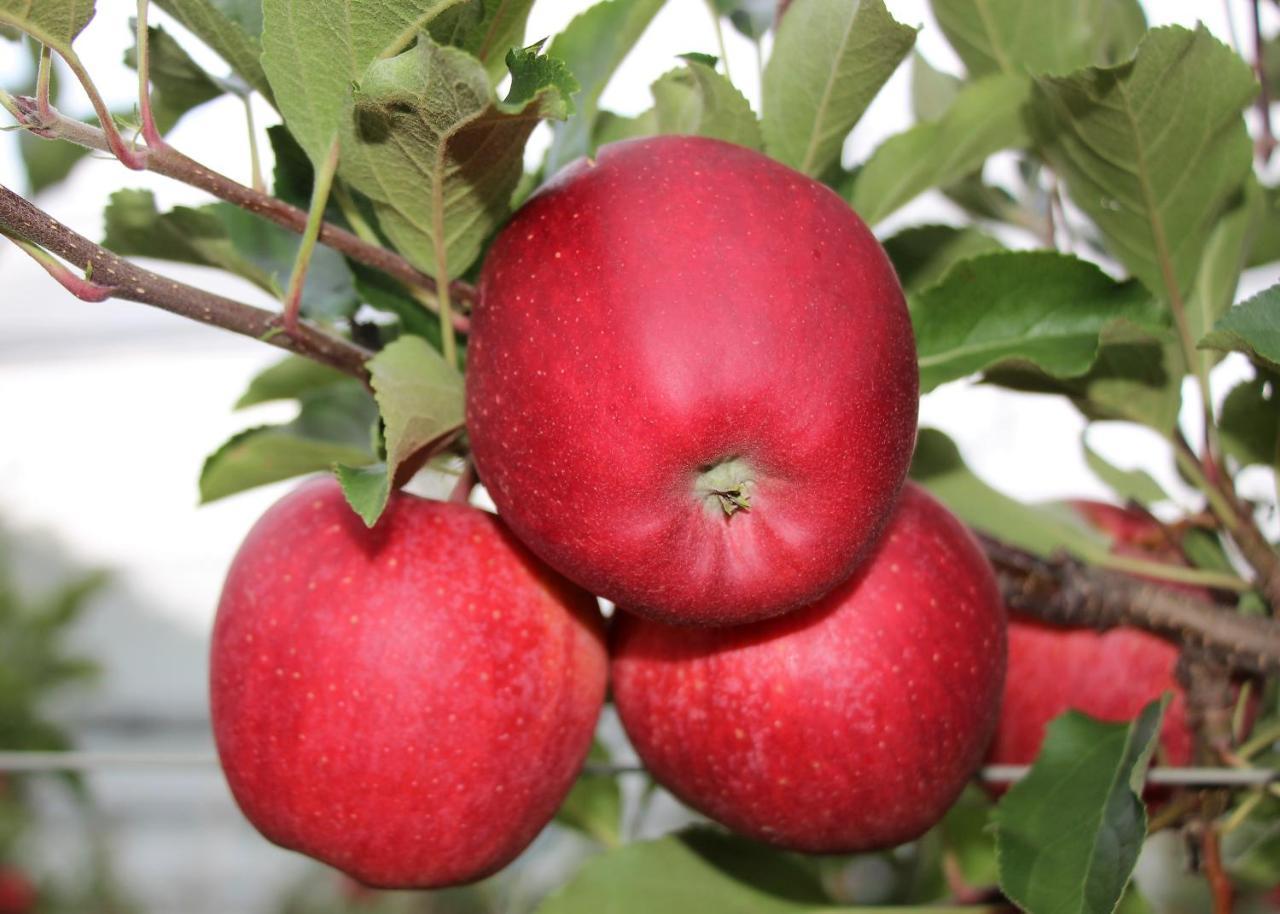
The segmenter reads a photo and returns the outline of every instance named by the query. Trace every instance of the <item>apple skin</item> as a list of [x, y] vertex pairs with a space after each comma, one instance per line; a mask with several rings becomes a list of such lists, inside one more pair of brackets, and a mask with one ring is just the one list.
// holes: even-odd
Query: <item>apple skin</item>
[[395, 493], [378, 524], [370, 531], [347, 505], [336, 481], [322, 478], [305, 484], [272, 507], [254, 526], [232, 563], [216, 616], [211, 653], [211, 698], [214, 738], [230, 788], [245, 815], [269, 840], [335, 866], [370, 886], [427, 888], [469, 882], [495, 872], [519, 854], [554, 815], [588, 753], [608, 677], [603, 625], [595, 599], [541, 566], [490, 513]]
[[[1175, 645], [1153, 634], [1126, 626], [1102, 632], [1053, 626], [1013, 612], [1009, 627], [1009, 664], [1000, 722], [988, 756], [993, 764], [1031, 764], [1037, 756], [1049, 722], [1071, 708], [1106, 721], [1129, 721], [1166, 690], [1174, 695], [1162, 722], [1157, 759], [1162, 764], [1181, 766], [1192, 762], [1194, 737], [1187, 723], [1185, 691], [1174, 675], [1180, 651]], [[1185, 559], [1157, 521], [1140, 511], [1088, 500], [1075, 500], [1069, 504], [1087, 523], [1114, 538], [1112, 552], [1184, 565]], [[1168, 585], [1207, 598], [1204, 589], [1182, 585]]]
[[[882, 530], [906, 471], [914, 444], [918, 394], [914, 338], [899, 283], [882, 248], [849, 206], [828, 188], [752, 150], [705, 138], [668, 136], [619, 142], [565, 168], [530, 200], [495, 241], [482, 270], [467, 359], [467, 422], [478, 473], [510, 528], [541, 558], [586, 589], [655, 619], [682, 624], [733, 625], [781, 614], [814, 601], [849, 576]], [[741, 483], [751, 506], [728, 515], [712, 489]]]
[[0, 914], [27, 914], [35, 909], [37, 901], [37, 891], [25, 872], [13, 866], [0, 865]]
[[908, 483], [879, 548], [852, 579], [812, 606], [779, 619], [733, 628], [689, 630], [619, 613], [611, 632], [612, 688], [620, 719], [639, 756], [655, 779], [687, 804], [737, 832], [784, 848], [808, 852], [854, 852], [890, 847], [919, 836], [941, 818], [978, 767], [997, 718], [1005, 661], [1005, 613], [992, 571], [982, 551], [962, 524], [920, 488]]

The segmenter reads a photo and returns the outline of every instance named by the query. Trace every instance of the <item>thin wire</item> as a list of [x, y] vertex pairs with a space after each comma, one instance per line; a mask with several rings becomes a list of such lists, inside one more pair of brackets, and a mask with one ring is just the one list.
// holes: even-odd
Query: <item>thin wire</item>
[[[0, 772], [49, 772], [88, 771], [118, 768], [213, 768], [217, 766], [216, 755], [206, 752], [123, 752], [89, 751], [54, 752], [0, 751]], [[1261, 787], [1280, 782], [1280, 771], [1260, 768], [1253, 769], [1176, 767], [1154, 767], [1147, 772], [1146, 781], [1152, 785]], [[1007, 765], [990, 765], [980, 770], [978, 778], [989, 783], [1011, 783], [1025, 778], [1031, 766]], [[589, 763], [582, 768], [585, 775], [607, 776], [637, 774], [646, 772], [642, 766]]]

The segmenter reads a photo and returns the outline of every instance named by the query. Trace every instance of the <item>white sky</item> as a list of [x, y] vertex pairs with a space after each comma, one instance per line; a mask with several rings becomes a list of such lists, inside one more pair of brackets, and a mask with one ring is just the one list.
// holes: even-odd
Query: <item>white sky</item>
[[[289, 484], [262, 489], [197, 509], [196, 481], [203, 458], [233, 432], [252, 425], [289, 418], [289, 410], [273, 406], [233, 415], [231, 405], [253, 372], [279, 358], [274, 349], [130, 303], [83, 304], [71, 298], [11, 247], [0, 248], [0, 521], [12, 527], [50, 531], [85, 562], [112, 568], [166, 613], [201, 632], [209, 625], [225, 566], [250, 524]], [[1084, 466], [1077, 440], [1083, 423], [1066, 403], [953, 384], [924, 398], [921, 422], [941, 427], [957, 439], [972, 467], [1013, 495], [1036, 499], [1105, 492]], [[670, 0], [604, 95], [604, 107], [635, 114], [652, 104], [647, 86], [685, 51], [717, 52], [704, 0]], [[112, 160], [83, 161], [67, 184], [39, 199], [41, 207], [93, 238], [101, 234], [101, 213], [108, 193], [120, 187], [151, 187], [163, 207], [206, 202], [201, 193], [152, 175], [129, 173]], [[223, 99], [188, 117], [171, 136], [172, 144], [218, 170], [248, 182], [248, 154], [240, 105]], [[119, 61], [130, 40], [127, 24], [132, 0], [98, 0], [98, 16], [76, 45], [110, 104], [126, 107], [134, 96], [134, 76]], [[845, 150], [849, 162], [860, 161], [885, 137], [909, 125], [909, 67], [901, 67], [869, 111]], [[1182, 492], [1152, 434], [1111, 426], [1091, 442], [1119, 464], [1148, 466], [1171, 490]], [[1150, 0], [1146, 5], [1152, 25], [1204, 21], [1221, 39], [1230, 40], [1224, 3], [1213, 0]], [[957, 70], [958, 64], [929, 16], [925, 0], [885, 0], [897, 19], [923, 27], [917, 46], [936, 66]], [[529, 39], [553, 34], [590, 3], [585, 0], [540, 0], [530, 20]], [[215, 272], [165, 265], [159, 270], [268, 307], [272, 302], [251, 286]], [[753, 49], [730, 29], [726, 29], [732, 75], [754, 104], [758, 100]], [[938, 195], [925, 195], [881, 227], [884, 236], [906, 224], [957, 218]], [[0, 136], [0, 184], [23, 186], [12, 136]], [[26, 64], [16, 45], [0, 42], [0, 84], [9, 83]], [[1242, 295], [1275, 282], [1278, 270], [1248, 275]], [[1219, 396], [1244, 369], [1229, 362], [1216, 380]], [[1243, 35], [1248, 0], [1228, 0]], [[1271, 479], [1260, 471], [1248, 481], [1253, 492], [1264, 493]], [[86, 103], [64, 104], [69, 113], [84, 114]], [[268, 109], [259, 105], [260, 129], [270, 123]], [[1280, 25], [1267, 5], [1268, 28]], [[217, 60], [196, 55], [213, 68]]]

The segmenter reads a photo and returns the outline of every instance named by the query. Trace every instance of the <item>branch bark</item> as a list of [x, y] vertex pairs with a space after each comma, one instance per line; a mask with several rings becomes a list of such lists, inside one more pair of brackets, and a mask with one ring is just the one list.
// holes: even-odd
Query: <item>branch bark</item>
[[1150, 631], [1180, 645], [1196, 647], [1207, 657], [1240, 673], [1263, 675], [1280, 673], [1280, 621], [1270, 618], [1242, 615], [1169, 588], [1118, 573], [1091, 567], [1069, 557], [1042, 558], [988, 537], [979, 536], [994, 567], [1006, 604], [1012, 609], [1053, 624], [1107, 629], [1127, 625]]
[[257, 339], [330, 366], [367, 382], [365, 363], [374, 353], [302, 321], [294, 333], [284, 333], [277, 313], [245, 304], [175, 281], [139, 267], [79, 235], [0, 184], [0, 231], [23, 238], [90, 274], [94, 286], [110, 292], [110, 296], [151, 305], [188, 318]]
[[[308, 213], [273, 196], [243, 185], [203, 166], [167, 144], [145, 150], [145, 169], [200, 189], [300, 235], [306, 228]], [[439, 289], [434, 279], [418, 269], [402, 256], [386, 248], [367, 242], [351, 232], [327, 222], [321, 226], [319, 241], [355, 260], [382, 271], [407, 285], [438, 295]], [[46, 139], [67, 141], [90, 149], [112, 152], [103, 130], [52, 111], [52, 119], [41, 119], [34, 99], [24, 96], [14, 96], [20, 112], [20, 124], [34, 134]], [[451, 298], [474, 302], [477, 290], [468, 283], [456, 280], [448, 285]], [[465, 315], [454, 314], [454, 327], [466, 333], [469, 323]]]

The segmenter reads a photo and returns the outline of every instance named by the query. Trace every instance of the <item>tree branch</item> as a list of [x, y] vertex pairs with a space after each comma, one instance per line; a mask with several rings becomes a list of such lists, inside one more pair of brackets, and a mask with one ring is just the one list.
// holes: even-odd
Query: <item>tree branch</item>
[[[306, 211], [212, 171], [167, 145], [147, 150], [146, 169], [200, 189], [299, 234], [305, 230], [308, 215]], [[318, 241], [355, 260], [380, 270], [409, 286], [424, 289], [436, 296], [439, 290], [434, 279], [416, 268], [405, 258], [391, 250], [365, 241], [351, 232], [330, 223], [323, 223]], [[54, 112], [52, 120], [41, 120], [34, 99], [17, 95], [14, 100], [21, 113], [19, 123], [34, 134], [46, 139], [62, 140], [92, 149], [111, 152], [106, 135], [98, 128]], [[459, 280], [449, 283], [450, 297], [470, 302], [476, 299], [476, 289], [468, 283]], [[465, 315], [455, 314], [454, 327], [462, 333], [468, 330], [469, 322]]]
[[100, 247], [41, 211], [6, 187], [0, 184], [0, 232], [24, 239], [84, 270], [96, 288], [108, 291], [112, 297], [148, 304], [191, 319], [248, 336], [333, 367], [366, 382], [365, 362], [373, 356], [372, 352], [302, 321], [294, 334], [283, 333], [278, 314], [180, 283], [139, 267]]
[[1239, 672], [1262, 675], [1280, 673], [1280, 622], [1270, 618], [1242, 615], [1180, 592], [1122, 574], [1088, 566], [1067, 556], [1044, 559], [980, 534], [980, 538], [995, 569], [1004, 599], [1010, 608], [1054, 624], [1105, 629], [1128, 625], [1152, 632], [1180, 645], [1197, 647], [1206, 656]]

